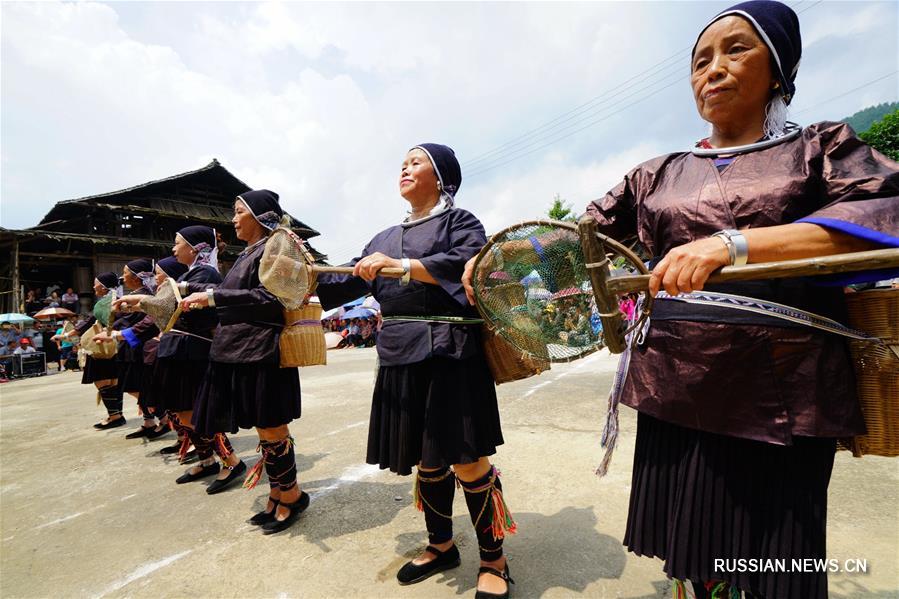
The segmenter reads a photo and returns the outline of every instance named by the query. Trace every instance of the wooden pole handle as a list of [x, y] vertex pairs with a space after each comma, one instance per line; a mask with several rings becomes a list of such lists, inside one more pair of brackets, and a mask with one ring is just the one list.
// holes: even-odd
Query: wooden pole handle
[[[707, 283], [717, 283], [733, 281], [761, 280], [846, 273], [899, 267], [899, 248], [892, 248], [785, 261], [751, 264], [740, 266], [727, 266], [714, 271], [708, 279]], [[644, 291], [648, 290], [650, 275], [627, 275], [607, 278], [606, 287], [610, 293], [617, 294]]]
[[[320, 266], [312, 266], [314, 273], [350, 274], [354, 272], [354, 267], [342, 267]], [[378, 271], [378, 276], [382, 276], [394, 278], [398, 278], [403, 276], [406, 272], [401, 268], [383, 268]]]

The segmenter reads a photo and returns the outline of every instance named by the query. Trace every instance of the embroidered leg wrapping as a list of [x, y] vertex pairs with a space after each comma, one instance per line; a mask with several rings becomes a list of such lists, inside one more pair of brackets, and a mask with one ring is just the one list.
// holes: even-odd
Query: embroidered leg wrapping
[[208, 460], [213, 456], [213, 445], [214, 437], [203, 436], [195, 430], [190, 429], [188, 435], [189, 433], [190, 440], [193, 444], [197, 453], [197, 456], [201, 462]]
[[106, 409], [109, 416], [121, 415], [123, 411], [123, 401], [122, 396], [117, 385], [110, 385], [99, 389], [98, 393]]
[[294, 441], [292, 437], [288, 437], [279, 441], [275, 442], [272, 448], [272, 470], [275, 474], [281, 492], [287, 492], [294, 488], [297, 484], [297, 473], [294, 448]]
[[418, 470], [413, 488], [413, 502], [417, 509], [424, 512], [426, 527], [429, 534], [429, 544], [438, 544], [448, 542], [453, 538], [452, 519], [452, 510], [456, 479], [449, 467], [443, 467], [442, 469], [431, 471]]
[[212, 446], [215, 452], [224, 464], [229, 458], [233, 453], [233, 448], [228, 438], [225, 433], [216, 433], [212, 439]]
[[502, 485], [499, 478], [499, 474], [495, 467], [491, 467], [490, 471], [480, 479], [469, 482], [459, 480], [465, 493], [466, 501], [479, 543], [481, 561], [493, 561], [501, 558], [503, 540], [506, 534], [514, 534], [516, 530], [516, 525], [505, 503], [502, 493]]

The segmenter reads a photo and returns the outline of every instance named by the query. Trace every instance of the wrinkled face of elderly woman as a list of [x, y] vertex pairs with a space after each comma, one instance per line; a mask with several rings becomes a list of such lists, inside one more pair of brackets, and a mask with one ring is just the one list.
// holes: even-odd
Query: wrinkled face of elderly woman
[[123, 269], [122, 280], [123, 278], [123, 283], [126, 289], [133, 290], [140, 288], [142, 283], [139, 277], [135, 274], [126, 266]]
[[184, 238], [180, 235], [176, 235], [174, 244], [172, 248], [172, 253], [176, 260], [183, 265], [190, 266], [193, 262], [196, 255], [196, 252]]
[[234, 215], [231, 222], [234, 226], [237, 238], [242, 241], [249, 242], [260, 238], [265, 233], [265, 228], [258, 222], [242, 200], [236, 200], [234, 206]]
[[157, 265], [154, 271], [154, 277], [157, 287], [163, 284], [168, 277], [168, 275]]
[[770, 52], [748, 21], [738, 16], [728, 16], [715, 22], [704, 31], [697, 44], [691, 67], [691, 82], [695, 101], [700, 116], [717, 127], [727, 129], [748, 121], [763, 119], [766, 106], [772, 95], [776, 80], [772, 73]]
[[400, 193], [409, 203], [419, 204], [439, 198], [440, 192], [438, 186], [438, 179], [429, 158], [425, 152], [417, 148], [409, 151], [402, 164], [399, 182]]

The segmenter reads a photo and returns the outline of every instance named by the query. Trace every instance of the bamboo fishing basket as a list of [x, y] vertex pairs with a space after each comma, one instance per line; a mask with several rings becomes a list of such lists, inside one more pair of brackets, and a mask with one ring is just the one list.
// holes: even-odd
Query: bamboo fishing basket
[[[514, 336], [515, 344], [520, 344], [522, 348], [516, 347], [513, 343], [496, 333], [490, 325], [486, 324], [482, 327], [483, 346], [487, 362], [496, 384], [500, 384], [530, 377], [550, 369], [550, 362], [527, 353], [522, 349], [526, 348], [534, 354], [546, 353], [546, 347], [532, 347], [537, 341], [523, 335], [514, 335], [515, 328], [505, 328]], [[494, 300], [507, 307], [522, 306], [526, 304], [526, 294], [523, 286], [517, 282], [497, 285], [490, 288], [490, 294]], [[515, 315], [510, 318], [530, 319], [525, 315]]]
[[840, 441], [839, 448], [850, 450], [854, 456], [872, 455], [892, 457], [899, 456], [899, 289], [875, 289], [846, 295], [850, 326], [882, 340], [882, 345], [857, 341], [852, 341], [850, 345], [856, 374], [859, 399], [867, 428], [867, 434]]
[[321, 365], [326, 365], [326, 346], [324, 332], [321, 323], [322, 307], [317, 303], [308, 303], [297, 309], [284, 311], [285, 327], [280, 337], [279, 343], [281, 367], [299, 367]]

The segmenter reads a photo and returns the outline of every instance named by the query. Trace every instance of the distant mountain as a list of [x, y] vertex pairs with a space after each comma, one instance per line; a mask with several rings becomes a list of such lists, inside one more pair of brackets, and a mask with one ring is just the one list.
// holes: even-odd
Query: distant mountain
[[890, 103], [884, 103], [877, 105], [868, 107], [848, 117], [841, 119], [841, 121], [850, 125], [857, 134], [862, 133], [868, 130], [874, 122], [880, 119], [885, 115], [899, 109], [899, 102], [894, 102]]

